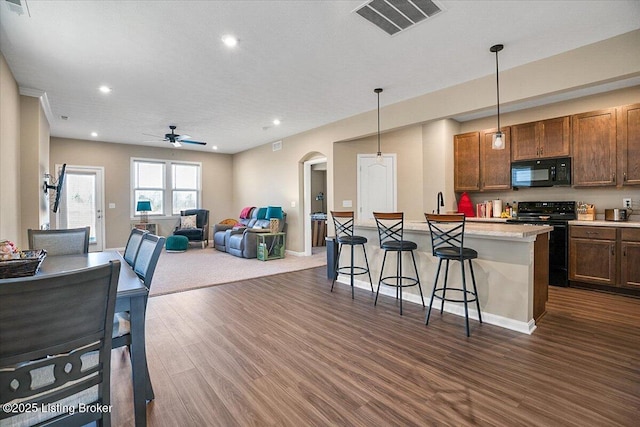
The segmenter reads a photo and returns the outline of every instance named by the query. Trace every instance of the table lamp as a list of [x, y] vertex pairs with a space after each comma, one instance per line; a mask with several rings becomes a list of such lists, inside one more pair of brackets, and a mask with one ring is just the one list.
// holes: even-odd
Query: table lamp
[[148, 221], [148, 212], [152, 211], [151, 202], [147, 200], [145, 201], [138, 201], [137, 204], [136, 210], [141, 213], [141, 223], [147, 223]]
[[269, 219], [270, 223], [270, 233], [274, 233], [278, 232], [280, 223], [284, 216], [282, 208], [279, 206], [269, 206], [267, 209], [266, 219]]

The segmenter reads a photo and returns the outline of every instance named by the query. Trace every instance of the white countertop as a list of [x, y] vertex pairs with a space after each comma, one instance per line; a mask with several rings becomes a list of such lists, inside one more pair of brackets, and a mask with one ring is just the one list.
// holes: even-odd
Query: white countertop
[[619, 227], [636, 228], [640, 228], [640, 221], [616, 221], [594, 220], [590, 221], [578, 220], [569, 221], [569, 225], [575, 225], [596, 226]]
[[[543, 225], [513, 224], [504, 222], [505, 220], [499, 221], [484, 222], [468, 221], [465, 227], [465, 235], [469, 236], [502, 239], [525, 239], [529, 240], [539, 234], [547, 233], [553, 230], [553, 226]], [[428, 224], [424, 221], [417, 221], [405, 220], [404, 227], [405, 231], [429, 232]], [[356, 227], [371, 228], [377, 228], [375, 220], [360, 220], [356, 221]]]

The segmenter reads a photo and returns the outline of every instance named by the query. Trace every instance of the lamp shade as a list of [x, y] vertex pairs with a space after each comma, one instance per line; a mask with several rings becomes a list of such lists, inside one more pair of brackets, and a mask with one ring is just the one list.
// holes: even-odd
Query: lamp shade
[[283, 212], [281, 207], [279, 206], [269, 206], [267, 209], [266, 219], [282, 219], [283, 217]]
[[136, 211], [141, 212], [145, 212], [152, 211], [152, 209], [151, 202], [147, 200], [148, 201], [138, 201], [137, 204]]

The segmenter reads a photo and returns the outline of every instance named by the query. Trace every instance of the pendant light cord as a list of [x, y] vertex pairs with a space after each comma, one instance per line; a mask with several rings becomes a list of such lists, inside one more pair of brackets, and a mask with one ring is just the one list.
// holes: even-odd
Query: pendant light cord
[[501, 131], [500, 122], [500, 108], [499, 87], [499, 76], [498, 55], [498, 51], [497, 49], [495, 53], [496, 55], [496, 83], [497, 105], [497, 114], [498, 130], [496, 131], [500, 132]]
[[379, 156], [381, 155], [380, 136], [380, 93], [383, 89], [374, 89], [377, 94], [377, 118], [378, 132], [377, 138], [378, 136], [377, 144], [378, 142], [378, 148], [377, 155]]

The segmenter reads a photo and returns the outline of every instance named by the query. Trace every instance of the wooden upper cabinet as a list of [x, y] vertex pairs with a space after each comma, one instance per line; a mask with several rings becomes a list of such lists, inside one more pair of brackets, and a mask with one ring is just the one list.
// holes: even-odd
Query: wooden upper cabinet
[[571, 117], [572, 135], [573, 170], [573, 186], [603, 186], [616, 184], [616, 109], [612, 108], [586, 113], [578, 114]]
[[622, 178], [622, 185], [640, 185], [640, 104], [635, 104], [626, 106], [620, 107], [618, 111], [618, 163], [619, 167], [618, 174], [618, 184]]
[[480, 132], [471, 132], [454, 136], [454, 189], [456, 192], [469, 191], [480, 191]]
[[502, 150], [492, 150], [492, 142], [493, 136], [497, 131], [497, 129], [483, 130], [480, 136], [481, 170], [481, 188], [484, 190], [507, 190], [511, 188], [511, 148], [510, 127], [502, 127], [505, 139], [505, 148]]
[[535, 159], [542, 158], [565, 157], [570, 155], [570, 120], [568, 116], [511, 126], [512, 146], [512, 158], [514, 161]]

